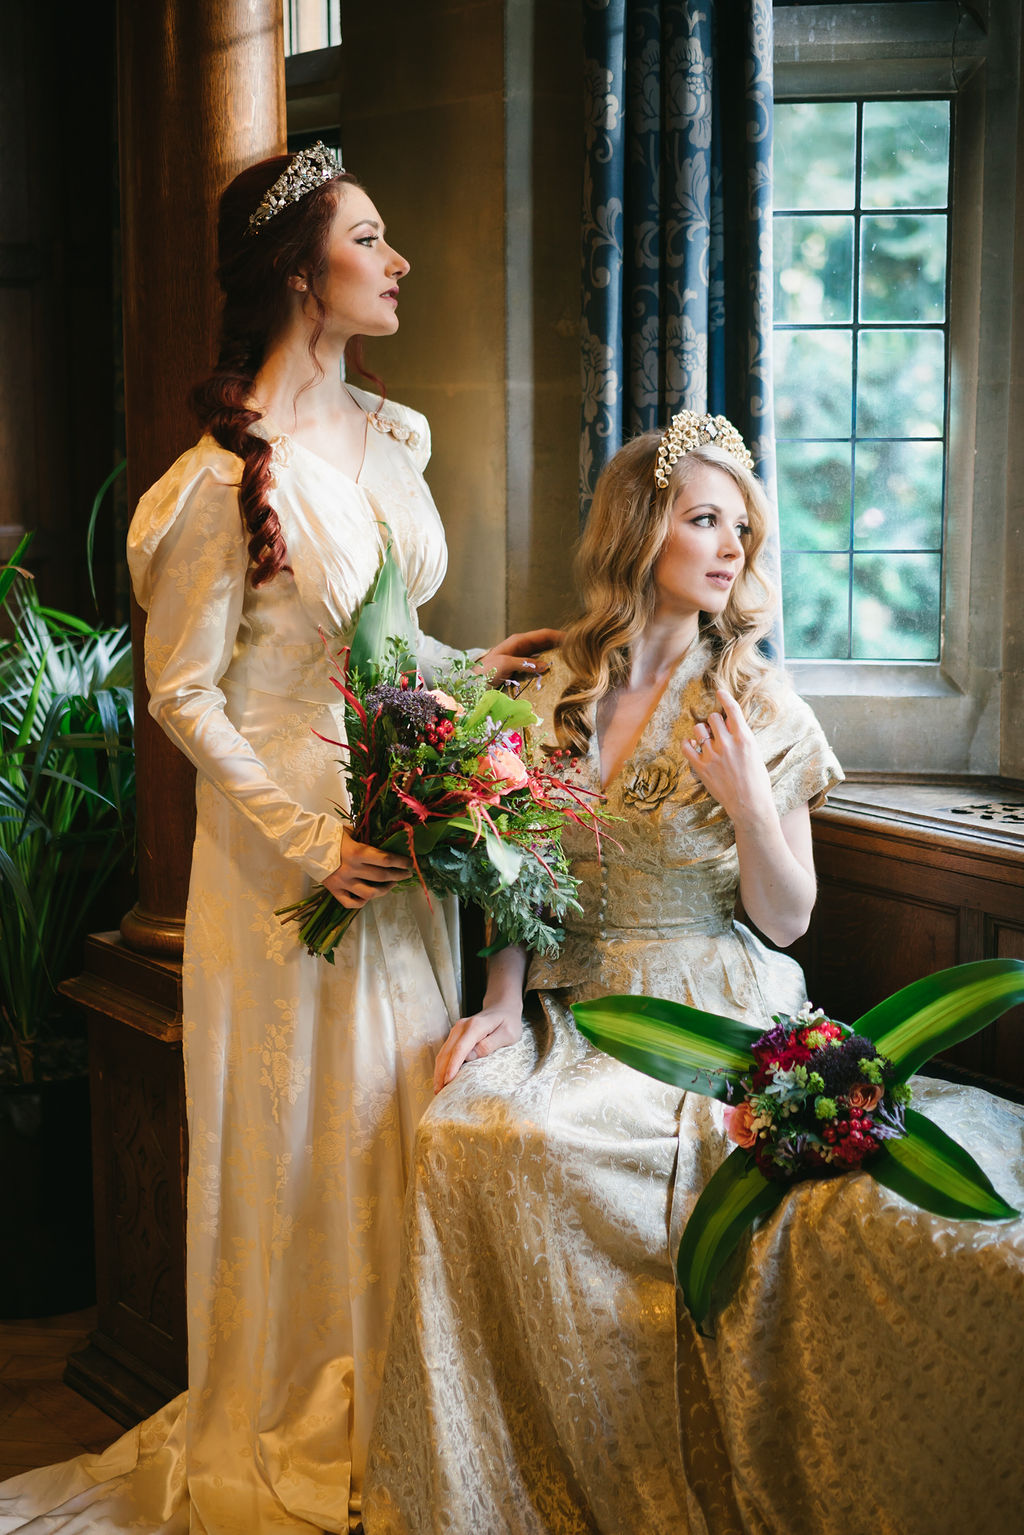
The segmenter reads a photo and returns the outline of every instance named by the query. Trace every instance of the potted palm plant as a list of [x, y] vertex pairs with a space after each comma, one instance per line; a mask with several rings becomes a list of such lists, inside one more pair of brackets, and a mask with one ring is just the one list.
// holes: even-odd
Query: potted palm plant
[[0, 639], [0, 1159], [5, 1175], [0, 1193], [0, 1215], [10, 1242], [10, 1257], [0, 1268], [0, 1316], [41, 1315], [88, 1303], [93, 1278], [87, 1084], [83, 1043], [74, 1040], [56, 986], [77, 963], [80, 944], [97, 916], [102, 895], [132, 861], [134, 827], [134, 780], [130, 641], [124, 628], [99, 627], [41, 604], [31, 575], [21, 567], [30, 534], [0, 572], [0, 603], [6, 637]]

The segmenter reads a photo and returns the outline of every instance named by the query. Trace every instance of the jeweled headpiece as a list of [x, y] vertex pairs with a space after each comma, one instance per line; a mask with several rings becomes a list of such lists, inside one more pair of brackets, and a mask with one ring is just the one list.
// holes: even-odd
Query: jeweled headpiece
[[678, 459], [699, 446], [712, 445], [727, 453], [749, 470], [754, 470], [754, 461], [737, 429], [722, 415], [715, 416], [684, 410], [674, 416], [660, 441], [655, 468], [655, 482], [658, 488], [667, 488], [672, 470]]
[[270, 187], [249, 220], [247, 233], [253, 236], [271, 219], [286, 208], [325, 183], [345, 172], [336, 153], [319, 142], [297, 152], [283, 171]]

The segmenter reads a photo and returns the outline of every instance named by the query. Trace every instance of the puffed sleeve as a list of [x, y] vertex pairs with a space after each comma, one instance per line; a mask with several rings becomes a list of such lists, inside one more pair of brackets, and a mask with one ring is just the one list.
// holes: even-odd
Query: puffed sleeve
[[828, 791], [843, 781], [844, 775], [816, 717], [804, 700], [787, 688], [781, 691], [778, 713], [759, 737], [771, 781], [774, 801], [781, 817], [803, 804], [808, 804], [813, 811], [823, 803]]
[[247, 567], [247, 552], [238, 509], [237, 478], [215, 460], [204, 463], [187, 454], [141, 501], [129, 534], [129, 564], [138, 601], [147, 611], [145, 658], [151, 713], [171, 740], [209, 781], [290, 861], [318, 880], [339, 867], [342, 827], [336, 815], [307, 812], [279, 786], [227, 715], [225, 695], [218, 685], [230, 662], [242, 614]]

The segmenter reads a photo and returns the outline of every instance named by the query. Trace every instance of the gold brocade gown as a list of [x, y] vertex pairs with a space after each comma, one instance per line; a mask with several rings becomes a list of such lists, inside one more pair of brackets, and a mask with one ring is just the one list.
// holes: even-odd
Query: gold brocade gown
[[[719, 1103], [661, 1084], [599, 1053], [576, 1032], [567, 1003], [608, 993], [647, 993], [767, 1025], [772, 1012], [797, 1009], [806, 996], [799, 967], [732, 920], [739, 875], [730, 821], [689, 772], [678, 746], [708, 708], [698, 681], [707, 657], [699, 647], [681, 663], [631, 757], [607, 791], [613, 822], [599, 863], [591, 839], [571, 834], [584, 905], [557, 960], [535, 960], [528, 980], [540, 997], [520, 1044], [466, 1065], [420, 1122], [407, 1207], [403, 1266], [364, 1503], [367, 1535], [871, 1535], [1007, 1535], [1024, 1505], [1024, 1225], [945, 1221], [915, 1209], [862, 1174], [797, 1188], [729, 1265], [717, 1291], [713, 1341], [698, 1337], [675, 1289], [673, 1263], [683, 1225], [701, 1190], [729, 1150]], [[969, 1147], [1012, 1203], [1024, 1204], [1023, 1112], [986, 1094], [917, 1080], [917, 1103]], [[756, 730], [780, 814], [817, 799], [842, 776], [809, 708], [786, 690], [776, 720]], [[558, 659], [532, 699], [546, 740], [565, 675]], [[593, 737], [580, 782], [596, 789], [601, 771]]]

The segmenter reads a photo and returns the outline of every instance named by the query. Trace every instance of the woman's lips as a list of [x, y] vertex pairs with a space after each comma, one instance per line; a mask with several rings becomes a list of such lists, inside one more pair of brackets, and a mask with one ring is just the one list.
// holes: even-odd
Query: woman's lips
[[724, 589], [726, 589], [731, 585], [734, 578], [733, 573], [729, 572], [709, 572], [707, 578], [711, 583]]

